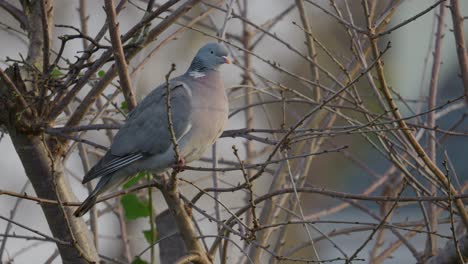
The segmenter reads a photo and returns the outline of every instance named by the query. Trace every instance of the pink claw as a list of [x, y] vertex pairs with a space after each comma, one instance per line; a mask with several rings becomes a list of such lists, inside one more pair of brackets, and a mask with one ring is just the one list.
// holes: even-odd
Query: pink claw
[[184, 158], [180, 157], [179, 158], [176, 165], [174, 169], [178, 172], [181, 172], [185, 169], [183, 169], [185, 166], [185, 162]]

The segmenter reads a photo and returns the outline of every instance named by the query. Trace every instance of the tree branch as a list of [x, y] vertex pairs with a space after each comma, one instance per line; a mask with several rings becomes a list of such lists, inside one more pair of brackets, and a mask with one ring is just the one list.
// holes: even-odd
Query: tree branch
[[[52, 19], [51, 15], [53, 14], [52, 9], [51, 2], [47, 0], [40, 0], [40, 6], [42, 27], [43, 37], [43, 62], [42, 67], [44, 76], [47, 76], [49, 72], [50, 48], [51, 40], [50, 35], [51, 31], [51, 27], [50, 23]], [[46, 103], [45, 98], [48, 88], [48, 84], [44, 83], [40, 89], [40, 98], [39, 115], [42, 115], [44, 112], [44, 108]]]
[[60, 206], [70, 201], [75, 201], [76, 199], [63, 172], [63, 168], [60, 162], [55, 162], [43, 139], [39, 136], [33, 136], [20, 133], [15, 128], [10, 128], [9, 132], [15, 148], [27, 174], [37, 195], [44, 199], [57, 201], [55, 204], [45, 203], [40, 203], [48, 223], [51, 232], [55, 238], [65, 241], [70, 241], [71, 245], [57, 244], [58, 249], [64, 263], [86, 263], [90, 261], [98, 262], [98, 256], [89, 232], [83, 219], [73, 217], [73, 208]]
[[[456, 199], [468, 199], [468, 194], [463, 194], [456, 196], [449, 197], [447, 196], [420, 196], [414, 197], [408, 196], [397, 198], [390, 196], [371, 196], [367, 194], [355, 194], [330, 190], [320, 187], [303, 187], [297, 189], [297, 192], [312, 193], [339, 199], [345, 199], [365, 201], [384, 202], [393, 202], [398, 201], [402, 203], [407, 202], [441, 202], [448, 201], [449, 198]], [[31, 196], [27, 194], [14, 192], [0, 189], [0, 195], [6, 195], [36, 202], [39, 204], [57, 205], [58, 204], [57, 200], [40, 197]], [[103, 202], [113, 198], [117, 197], [153, 186], [159, 188], [162, 186], [157, 186], [153, 183], [149, 184], [143, 184], [127, 189], [108, 194], [97, 200], [97, 203]], [[196, 194], [190, 203], [196, 203], [201, 197], [209, 192], [233, 192], [233, 189], [221, 188], [207, 188]], [[268, 193], [261, 199], [255, 199], [256, 204], [275, 196], [294, 192], [293, 188], [286, 188]], [[64, 201], [62, 205], [67, 206], [76, 207], [82, 204], [79, 202], [68, 202]], [[186, 179], [182, 181], [188, 182]]]
[[[78, 124], [88, 110], [91, 105], [98, 97], [116, 75], [116, 71], [115, 66], [109, 69], [109, 70], [101, 79], [96, 85], [86, 96], [67, 122], [66, 126], [74, 126]], [[134, 57], [143, 48], [153, 41], [180, 17], [186, 13], [196, 4], [201, 0], [190, 0], [175, 10], [171, 15], [166, 18], [156, 26], [148, 33], [148, 37], [141, 45], [134, 49], [128, 54], [127, 58], [130, 59]]]
[[43, 72], [45, 73], [47, 72], [49, 67], [50, 47], [50, 41], [51, 43], [50, 34], [50, 28], [51, 30], [50, 20], [52, 12], [52, 9], [51, 2], [47, 0], [40, 0], [41, 18], [42, 25], [43, 39]]
[[[307, 46], [307, 50], [309, 58], [315, 63], [309, 63], [309, 66], [312, 73], [311, 78], [314, 82], [318, 82], [319, 77], [319, 73], [318, 69], [315, 65], [317, 64], [316, 59], [317, 54], [316, 51], [309, 20], [304, 4], [304, 0], [296, 0], [296, 4], [298, 8], [303, 28]], [[320, 89], [316, 88], [316, 100], [320, 102]]]
[[460, 11], [459, 0], [450, 0], [450, 11], [451, 9], [454, 30], [454, 34], [456, 42], [456, 47], [460, 69], [463, 84], [465, 93], [465, 100], [468, 104], [468, 55], [467, 55], [465, 39], [464, 34], [464, 19]]
[[16, 86], [8, 76], [1, 68], [0, 70], [0, 81], [3, 81], [6, 85], [12, 92], [13, 96], [16, 97], [23, 108], [26, 114], [30, 115], [32, 113], [30, 108], [28, 104], [22, 94], [18, 89]]
[[51, 241], [53, 241], [59, 244], [67, 245], [71, 245], [71, 242], [63, 241], [59, 239], [49, 236], [41, 232], [31, 228], [25, 225], [19, 223], [13, 220], [8, 218], [1, 215], [0, 214], [0, 219], [1, 219], [8, 222], [18, 226], [29, 231], [41, 236], [42, 237]]
[[[426, 264], [453, 264], [455, 263], [462, 264], [459, 259], [456, 248], [455, 247], [454, 240], [450, 240], [443, 249], [440, 249], [437, 255], [432, 257], [427, 260]], [[468, 254], [468, 234], [465, 233], [462, 238], [459, 238], [458, 241], [459, 248], [466, 261]]]
[[[378, 78], [381, 85], [381, 90], [394, 117], [397, 121], [398, 126], [401, 128], [403, 133], [419, 157], [434, 175], [436, 179], [440, 180], [445, 186], [450, 186], [448, 189], [454, 196], [457, 195], [457, 190], [451, 185], [449, 185], [446, 177], [442, 171], [435, 165], [427, 155], [422, 147], [409, 129], [405, 121], [404, 121], [398, 107], [393, 99], [385, 77], [382, 59], [381, 58], [381, 54], [378, 47], [377, 40], [372, 36], [375, 36], [375, 28], [370, 27], [370, 38], [372, 49], [374, 56], [377, 61], [377, 66], [376, 64]], [[465, 227], [468, 228], [468, 213], [465, 209], [463, 201], [459, 199], [455, 199], [455, 203]]]
[[[430, 85], [429, 90], [428, 109], [432, 109], [436, 107], [440, 70], [442, 62], [442, 41], [444, 34], [444, 30], [445, 26], [444, 22], [445, 16], [445, 3], [441, 3], [439, 9], [437, 29], [435, 40], [434, 58], [433, 61]], [[437, 140], [435, 131], [428, 131], [428, 155], [432, 162], [437, 162], [436, 147]], [[432, 232], [437, 232], [438, 225], [435, 210], [435, 205], [428, 204], [428, 211], [429, 225], [426, 227]], [[425, 252], [427, 256], [435, 255], [437, 248], [437, 237], [430, 233], [427, 238], [427, 242]], [[435, 111], [430, 111], [428, 114], [427, 126], [431, 127], [436, 127]], [[430, 188], [434, 196], [437, 192], [437, 187], [431, 184]]]
[[212, 263], [210, 259], [197, 237], [198, 237], [195, 230], [192, 222], [191, 217], [188, 213], [183, 201], [180, 197], [180, 195], [176, 185], [171, 186], [169, 184], [160, 189], [166, 201], [168, 208], [173, 216], [181, 237], [184, 242], [188, 252], [196, 254], [200, 257], [199, 258], [191, 260], [195, 263], [201, 264], [205, 264]]
[[0, 0], [0, 7], [1, 7], [5, 10], [11, 15], [20, 23], [21, 27], [27, 30], [28, 29], [28, 25], [27, 18], [23, 12], [10, 3], [5, 0]]
[[177, 260], [176, 264], [188, 264], [193, 262], [194, 263], [203, 263], [203, 259], [200, 255], [196, 254], [190, 254], [185, 256], [184, 256]]
[[[113, 51], [109, 50], [102, 54], [100, 58], [96, 60], [76, 83], [74, 87], [54, 106], [49, 117], [51, 120], [56, 118], [69, 104], [80, 90], [87, 84], [89, 80], [111, 57]], [[116, 75], [116, 70], [114, 65], [108, 71], [88, 94], [85, 98], [82, 103], [71, 117], [71, 122], [75, 125], [80, 121], [84, 114], [102, 91], [103, 91]], [[139, 30], [153, 19], [169, 9], [173, 5], [181, 0], [171, 0], [161, 6], [149, 16], [146, 17], [126, 33], [122, 38], [123, 42], [130, 40]], [[129, 60], [133, 57], [147, 45], [143, 44], [134, 48], [132, 53], [127, 55], [127, 59]], [[161, 23], [154, 28], [161, 28], [162, 21]], [[166, 29], [169, 26], [167, 24], [162, 30]], [[171, 19], [169, 20], [173, 21], [175, 20]]]
[[133, 89], [131, 83], [130, 77], [128, 73], [128, 66], [125, 57], [120, 36], [120, 32], [116, 14], [115, 9], [114, 0], [105, 0], [105, 8], [107, 15], [107, 22], [109, 26], [109, 30], [113, 51], [115, 63], [117, 68], [121, 86], [129, 111], [133, 110], [137, 104]]

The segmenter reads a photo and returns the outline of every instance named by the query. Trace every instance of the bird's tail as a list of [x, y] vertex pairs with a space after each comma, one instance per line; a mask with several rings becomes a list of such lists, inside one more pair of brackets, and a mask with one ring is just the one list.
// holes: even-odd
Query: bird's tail
[[77, 209], [74, 213], [75, 218], [76, 217], [80, 217], [83, 216], [87, 212], [95, 205], [97, 197], [97, 195], [93, 193], [91, 193], [85, 200]]

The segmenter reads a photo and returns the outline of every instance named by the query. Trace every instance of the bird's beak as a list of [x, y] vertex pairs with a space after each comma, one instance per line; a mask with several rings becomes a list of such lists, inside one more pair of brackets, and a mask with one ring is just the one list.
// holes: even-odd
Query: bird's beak
[[227, 56], [222, 56], [223, 60], [224, 58], [224, 63], [227, 64], [231, 64], [232, 63], [230, 58]]

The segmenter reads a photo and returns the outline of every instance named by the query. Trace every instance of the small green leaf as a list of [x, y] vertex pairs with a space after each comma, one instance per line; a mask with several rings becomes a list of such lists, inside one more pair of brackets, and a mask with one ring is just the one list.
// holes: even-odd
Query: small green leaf
[[99, 75], [97, 76], [101, 78], [105, 75], [105, 71], [104, 70], [100, 70], [101, 71], [98, 71], [97, 75]]
[[131, 178], [128, 182], [123, 185], [123, 189], [127, 189], [131, 187], [136, 184], [139, 180], [147, 175], [147, 173], [145, 172], [142, 172], [138, 173], [135, 177]]
[[124, 100], [121, 104], [121, 107], [119, 107], [123, 110], [128, 110], [127, 102], [125, 101]]
[[33, 63], [33, 65], [36, 69], [41, 70], [42, 70], [43, 66], [42, 61], [37, 61]]
[[144, 260], [143, 261], [140, 257], [136, 257], [131, 263], [132, 264], [148, 264], [148, 262]]
[[57, 79], [64, 75], [57, 67], [54, 67], [50, 74], [51, 79]]
[[128, 194], [121, 197], [121, 203], [124, 209], [124, 213], [126, 218], [130, 220], [133, 220], [138, 218], [145, 217], [149, 216], [150, 214], [148, 203], [148, 201], [143, 201], [138, 198], [135, 194]]
[[143, 233], [147, 242], [151, 245], [155, 243], [157, 239], [157, 232], [155, 231], [153, 235], [153, 233], [150, 228], [150, 230], [144, 230]]

